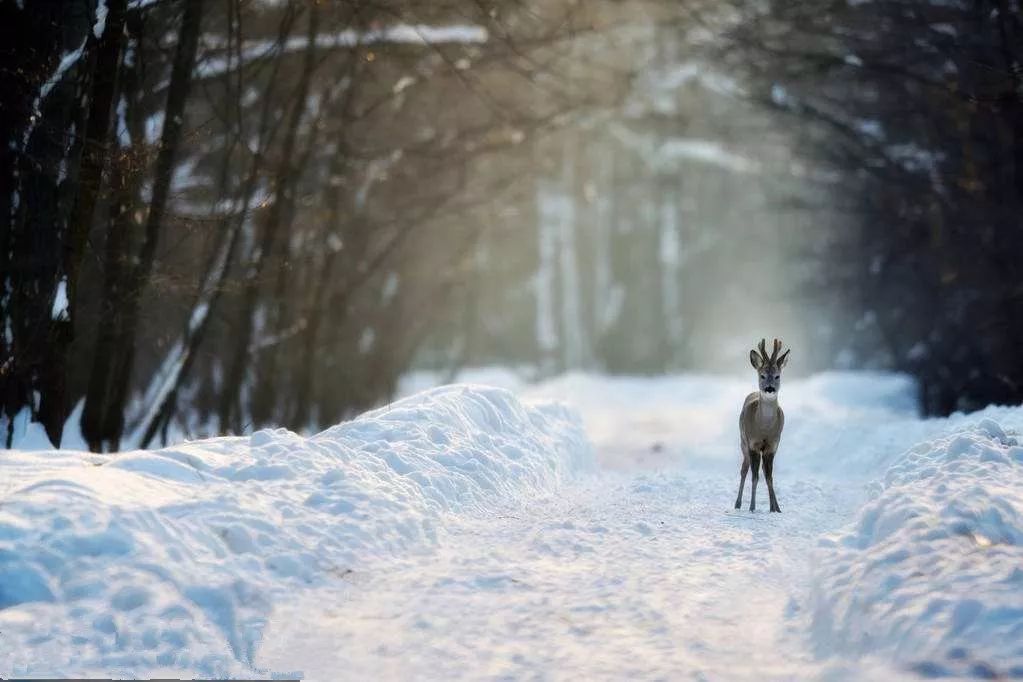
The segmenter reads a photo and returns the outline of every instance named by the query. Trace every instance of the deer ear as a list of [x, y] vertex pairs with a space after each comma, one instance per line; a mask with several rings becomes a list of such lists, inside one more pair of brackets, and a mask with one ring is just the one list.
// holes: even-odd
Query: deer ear
[[750, 350], [750, 361], [754, 369], [759, 370], [762, 363], [762, 359], [756, 350]]
[[791, 349], [787, 350], [778, 358], [777, 363], [778, 368], [781, 369], [787, 364], [787, 360]]

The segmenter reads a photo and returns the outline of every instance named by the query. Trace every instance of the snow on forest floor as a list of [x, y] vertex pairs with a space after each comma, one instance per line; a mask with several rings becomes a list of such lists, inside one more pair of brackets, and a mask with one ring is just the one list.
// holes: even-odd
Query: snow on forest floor
[[571, 374], [537, 386], [526, 386], [505, 372], [468, 376], [513, 390], [461, 385], [418, 394], [307, 439], [279, 430], [112, 456], [11, 451], [0, 456], [0, 676], [38, 674], [224, 675], [293, 673], [310, 680], [440, 678], [874, 679], [1023, 676], [1023, 452], [1014, 435], [1023, 427], [1023, 408], [989, 408], [981, 413], [924, 421], [914, 414], [912, 385], [906, 378], [871, 374], [827, 374], [784, 384], [780, 397], [788, 420], [774, 471], [782, 515], [767, 513], [766, 486], [761, 482], [756, 513], [732, 510], [738, 479], [737, 414], [748, 383], [717, 377], [612, 378]]

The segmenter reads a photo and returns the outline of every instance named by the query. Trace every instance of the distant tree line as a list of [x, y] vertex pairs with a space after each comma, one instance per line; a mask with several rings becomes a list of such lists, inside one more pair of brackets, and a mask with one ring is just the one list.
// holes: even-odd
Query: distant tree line
[[879, 0], [847, 2], [773, 0], [763, 3], [740, 3], [714, 50], [727, 70], [743, 79], [745, 95], [799, 128], [803, 153], [815, 162], [812, 181], [822, 187], [818, 198], [800, 202], [799, 207], [819, 220], [819, 235], [806, 243], [807, 254], [827, 265], [809, 285], [834, 307], [852, 312], [846, 333], [857, 364], [908, 371], [920, 380], [922, 409], [931, 415], [973, 409], [992, 403], [1019, 404], [1023, 396], [1023, 258], [1023, 8], [1006, 0]]
[[[568, 42], [593, 28], [573, 6], [536, 9], [518, 3], [207, 0], [57, 0], [41, 3], [3, 3], [0, 194], [0, 436], [8, 446], [28, 422], [40, 422], [55, 445], [76, 404], [83, 437], [94, 451], [150, 444], [175, 423], [187, 433], [210, 430], [234, 434], [269, 423], [302, 429], [334, 421], [386, 398], [452, 295], [466, 285], [465, 262], [487, 224], [480, 213], [494, 197], [513, 190], [533, 140], [591, 104], [585, 77], [571, 87], [555, 86]], [[472, 169], [498, 153], [506, 159], [495, 172], [476, 174]]]
[[43, 3], [0, 2], [0, 134], [0, 437], [7, 446], [33, 421], [57, 444], [73, 409], [88, 447], [100, 451], [165, 441], [168, 434], [241, 433], [268, 424], [304, 430], [327, 425], [388, 398], [412, 366], [454, 371], [470, 363], [527, 365], [538, 376], [574, 369], [637, 373], [733, 368], [752, 338], [781, 329], [801, 336], [796, 367], [873, 367], [907, 371], [920, 379], [922, 408], [929, 414], [1023, 400], [1021, 247], [1023, 243], [1023, 124], [1020, 8], [1005, 1], [927, 0], [715, 2], [578, 2], [351, 0], [55, 0]]

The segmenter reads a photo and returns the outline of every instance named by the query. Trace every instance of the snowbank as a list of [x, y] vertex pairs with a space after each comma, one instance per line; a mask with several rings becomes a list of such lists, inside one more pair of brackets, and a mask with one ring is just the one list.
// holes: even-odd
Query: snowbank
[[[874, 486], [874, 498], [859, 511], [856, 521], [844, 531], [823, 540], [810, 607], [813, 641], [818, 654], [885, 655], [925, 676], [1023, 677], [1023, 449], [1009, 430], [987, 415], [997, 416], [1005, 425], [1023, 426], [1023, 412], [1018, 408], [989, 408], [976, 416], [955, 415], [948, 424], [958, 424], [949, 434], [912, 446]], [[941, 427], [944, 420], [932, 420], [932, 428]]]
[[[782, 668], [772, 679], [891, 679], [869, 671], [893, 661], [925, 675], [1023, 676], [1023, 445], [1023, 408], [1003, 406], [937, 420], [917, 416], [911, 379], [870, 373], [830, 373], [784, 383], [780, 399], [788, 417], [775, 474], [783, 515], [732, 513], [739, 457], [736, 415], [753, 378], [712, 376], [620, 377], [574, 374], [528, 385], [513, 371], [475, 370], [476, 377], [516, 387], [526, 402], [499, 388], [460, 384], [427, 390], [306, 439], [282, 429], [107, 456], [65, 451], [6, 451], [0, 457], [0, 676], [254, 676], [257, 664], [312, 666], [327, 680], [346, 670], [398, 680], [435, 670], [557, 673], [562, 656], [626, 675], [635, 658], [667, 678], [705, 668], [708, 678], [760, 679], [765, 660], [806, 667]], [[800, 641], [798, 649], [774, 649], [783, 620]], [[739, 630], [758, 638], [756, 658], [732, 645]], [[609, 473], [582, 477], [596, 467], [589, 441]], [[804, 656], [807, 631], [818, 658]], [[749, 674], [735, 674], [738, 655]], [[742, 591], [760, 584], [756, 599]], [[410, 376], [407, 387], [431, 378]]]
[[0, 464], [0, 675], [107, 676], [116, 675], [251, 675], [254, 652], [273, 606], [298, 589], [344, 579], [365, 560], [415, 552], [442, 539], [445, 514], [473, 513], [509, 499], [524, 500], [553, 491], [564, 480], [592, 467], [591, 452], [577, 417], [558, 405], [527, 406], [502, 389], [455, 385], [418, 394], [306, 439], [284, 430], [260, 431], [247, 438], [218, 438], [155, 451], [136, 451], [107, 456], [65, 451], [37, 452], [6, 451]]

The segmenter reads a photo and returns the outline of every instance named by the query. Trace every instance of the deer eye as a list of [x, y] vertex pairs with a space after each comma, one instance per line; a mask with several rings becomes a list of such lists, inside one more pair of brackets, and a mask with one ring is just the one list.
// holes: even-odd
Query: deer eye
[[774, 378], [775, 380], [779, 380], [780, 379], [780, 375], [775, 375]]

